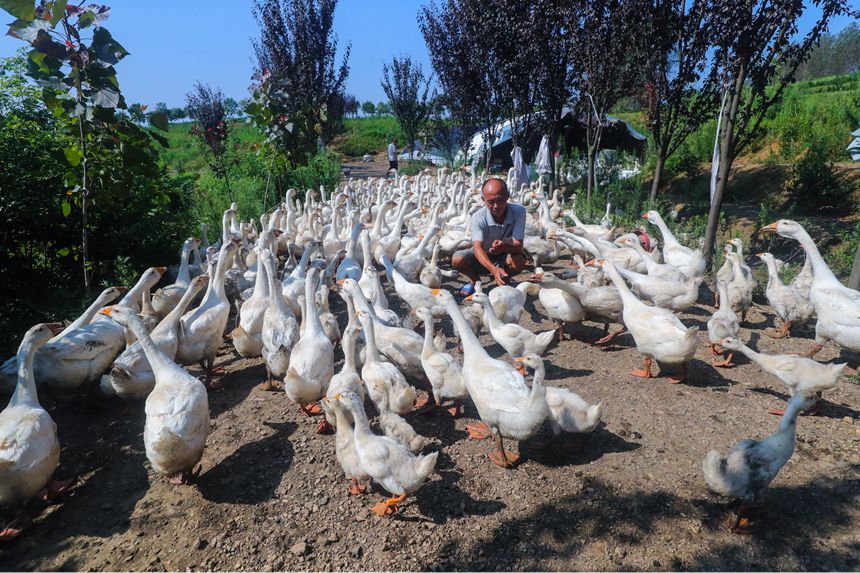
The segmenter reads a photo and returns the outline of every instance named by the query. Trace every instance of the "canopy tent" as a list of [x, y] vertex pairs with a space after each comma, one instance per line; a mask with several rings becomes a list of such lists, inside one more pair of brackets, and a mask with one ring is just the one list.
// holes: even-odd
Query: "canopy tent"
[[[613, 149], [633, 153], [643, 160], [647, 143], [647, 137], [622, 120], [612, 116], [607, 116], [600, 139], [600, 149]], [[586, 117], [575, 115], [572, 109], [566, 107], [561, 114], [560, 133], [566, 147], [586, 150]], [[514, 146], [511, 134], [511, 120], [498, 123], [495, 127], [496, 134], [492, 155], [494, 164], [501, 162], [501, 169], [509, 169], [512, 165], [511, 154]], [[541, 141], [542, 134], [535, 134], [530, 137], [518, 141], [525, 159], [533, 163]], [[484, 138], [482, 132], [478, 132], [471, 139], [467, 163], [480, 162], [484, 151]]]

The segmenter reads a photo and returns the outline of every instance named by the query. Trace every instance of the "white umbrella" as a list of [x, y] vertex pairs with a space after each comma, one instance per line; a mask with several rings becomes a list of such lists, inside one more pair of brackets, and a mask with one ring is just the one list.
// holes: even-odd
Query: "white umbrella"
[[551, 163], [549, 143], [549, 139], [547, 135], [543, 135], [539, 148], [536, 160], [537, 172], [542, 175], [549, 174], [552, 172]]
[[513, 163], [513, 167], [517, 180], [517, 188], [523, 184], [527, 184], [529, 180], [527, 168], [523, 157], [521, 148], [519, 146], [515, 146], [512, 151], [511, 155]]

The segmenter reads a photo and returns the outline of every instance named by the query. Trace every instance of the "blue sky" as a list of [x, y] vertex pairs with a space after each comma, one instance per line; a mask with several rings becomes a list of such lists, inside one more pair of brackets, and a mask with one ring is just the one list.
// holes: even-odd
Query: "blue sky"
[[[111, 15], [105, 25], [131, 54], [118, 65], [118, 77], [127, 101], [152, 105], [162, 100], [172, 107], [184, 105], [184, 96], [196, 80], [221, 88], [225, 95], [238, 99], [246, 97], [254, 58], [250, 40], [256, 37], [258, 28], [252, 14], [251, 1], [151, 0], [144, 2], [125, 0], [111, 2]], [[417, 23], [417, 12], [424, 2], [417, 0], [339, 0], [334, 22], [341, 50], [349, 41], [352, 45], [347, 91], [363, 101], [370, 99], [375, 102], [385, 99], [380, 84], [383, 62], [395, 55], [409, 55], [421, 62], [428, 72], [430, 67], [427, 51]], [[10, 56], [24, 43], [19, 40], [0, 35], [0, 57]], [[850, 23], [851, 18], [843, 17], [831, 23], [831, 31], [838, 31]], [[811, 27], [814, 16], [808, 15], [801, 23], [801, 33]]]

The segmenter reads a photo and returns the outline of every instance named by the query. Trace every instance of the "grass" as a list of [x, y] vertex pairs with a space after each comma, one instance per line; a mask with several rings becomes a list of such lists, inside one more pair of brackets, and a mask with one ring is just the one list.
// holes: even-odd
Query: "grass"
[[377, 116], [379, 117], [349, 118], [344, 120], [345, 132], [334, 138], [331, 148], [346, 158], [358, 158], [367, 153], [376, 154], [385, 150], [392, 137], [397, 137], [398, 146], [402, 147], [405, 143], [405, 138], [395, 118], [391, 116]]

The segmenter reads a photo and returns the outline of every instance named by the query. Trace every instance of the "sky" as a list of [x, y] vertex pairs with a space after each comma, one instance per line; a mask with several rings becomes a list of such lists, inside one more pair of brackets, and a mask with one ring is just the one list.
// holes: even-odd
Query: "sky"
[[[130, 53], [117, 67], [119, 82], [127, 103], [138, 102], [152, 106], [163, 101], [170, 107], [184, 106], [185, 95], [197, 80], [221, 89], [226, 96], [241, 99], [247, 97], [254, 61], [251, 39], [258, 37], [258, 27], [254, 19], [251, 0], [149, 0], [145, 2], [119, 0], [108, 3], [112, 6], [110, 17], [105, 24], [112, 34]], [[419, 0], [339, 0], [333, 21], [341, 55], [346, 44], [351, 43], [350, 69], [346, 90], [360, 100], [377, 102], [386, 99], [380, 84], [383, 62], [394, 56], [408, 55], [420, 62], [428, 73], [431, 69], [427, 50], [417, 23], [418, 8], [428, 2]], [[25, 43], [5, 35], [0, 37], [0, 57], [10, 56]], [[838, 32], [853, 20], [846, 15], [831, 22], [831, 32]], [[814, 22], [814, 14], [809, 13], [800, 21], [800, 32], [806, 32]]]

